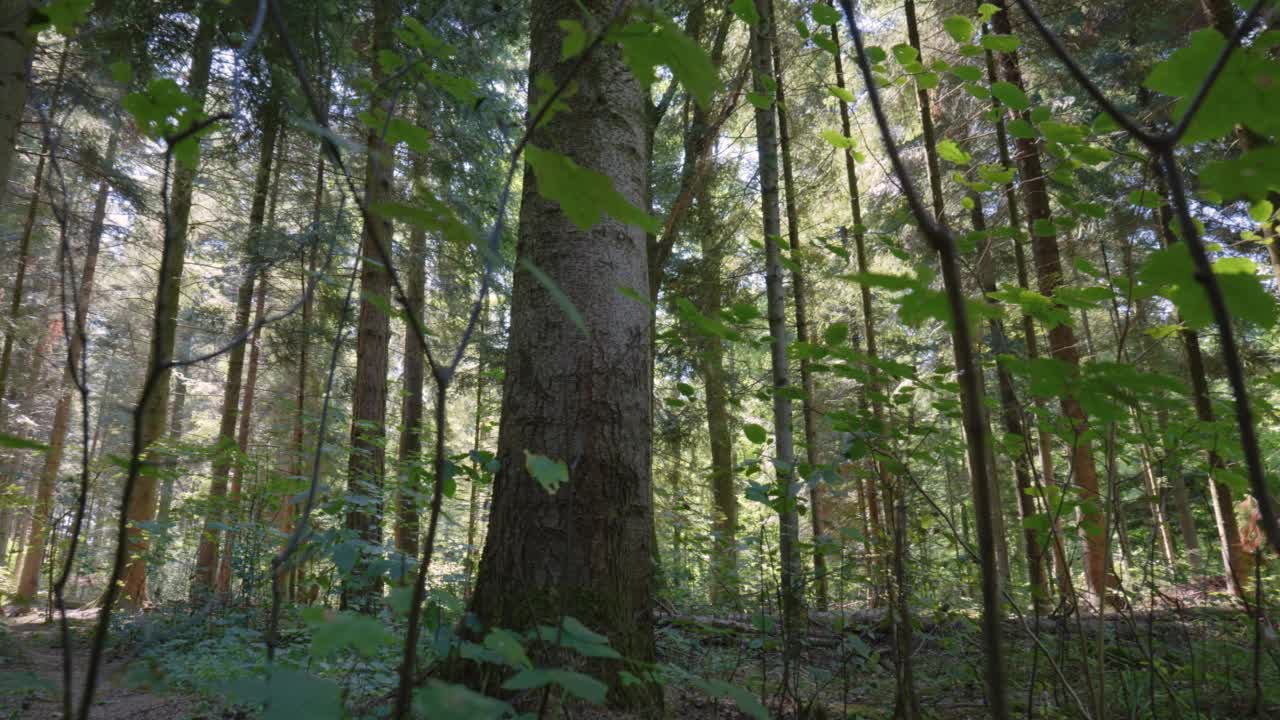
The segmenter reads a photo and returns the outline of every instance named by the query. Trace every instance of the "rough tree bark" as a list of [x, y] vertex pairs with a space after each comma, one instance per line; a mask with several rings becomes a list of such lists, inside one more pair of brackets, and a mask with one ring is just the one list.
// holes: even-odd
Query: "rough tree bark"
[[[1064, 394], [1060, 399], [1062, 411], [1072, 427], [1072, 466], [1076, 484], [1080, 487], [1085, 510], [1082, 514], [1081, 531], [1085, 546], [1085, 574], [1090, 589], [1100, 605], [1118, 584], [1105, 555], [1104, 517], [1095, 462], [1086, 414], [1074, 394]], [[1064, 281], [1057, 235], [1047, 230], [1052, 227], [1052, 213], [1038, 142], [1033, 138], [1018, 138], [1016, 159], [1028, 222], [1043, 226], [1031, 235], [1039, 293], [1051, 298]], [[1048, 332], [1051, 357], [1077, 370], [1080, 364], [1079, 351], [1072, 326], [1060, 323]], [[1004, 80], [1025, 91], [1017, 51], [1000, 54], [999, 60]], [[998, 34], [1013, 34], [1006, 0], [995, 0], [999, 10], [992, 18], [992, 28]], [[1029, 110], [1011, 112], [1026, 122], [1031, 122]]]
[[[163, 437], [167, 428], [167, 411], [172, 370], [164, 369], [173, 358], [182, 280], [196, 172], [199, 164], [198, 159], [189, 164], [177, 163], [171, 190], [170, 211], [164, 240], [167, 259], [157, 285], [154, 313], [155, 319], [148, 370], [148, 376], [159, 369], [156, 383], [142, 412], [141, 442], [144, 449], [149, 448]], [[148, 457], [142, 467], [126, 511], [130, 525], [127, 543], [127, 560], [119, 602], [127, 608], [138, 608], [146, 601], [147, 555], [150, 541], [141, 526], [155, 518], [157, 484], [167, 465], [162, 458]], [[201, 19], [193, 41], [187, 92], [197, 109], [203, 108], [207, 93], [217, 29], [218, 4], [205, 2], [201, 6]]]
[[16, 148], [17, 133], [25, 108], [31, 71], [32, 58], [36, 40], [35, 34], [28, 29], [35, 20], [37, 3], [32, 0], [3, 0], [0, 4], [0, 94], [5, 100], [0, 106], [0, 203], [4, 200], [7, 193], [9, 175]]
[[[495, 479], [490, 523], [470, 610], [485, 626], [521, 629], [570, 615], [608, 636], [613, 647], [630, 660], [651, 661], [655, 653], [651, 606], [653, 542], [650, 406], [648, 374], [649, 320], [647, 307], [618, 293], [618, 288], [649, 288], [644, 230], [608, 217], [585, 232], [572, 223], [556, 202], [540, 197], [534, 173], [526, 166], [517, 245], [518, 263], [534, 265], [556, 284], [582, 316], [589, 335], [569, 321], [551, 293], [527, 270], [515, 272], [498, 450], [501, 467]], [[580, 165], [606, 174], [629, 203], [643, 208], [648, 171], [645, 155], [645, 97], [615, 44], [599, 45], [577, 70], [571, 107], [532, 131], [532, 145], [565, 154]], [[534, 0], [530, 9], [530, 80], [546, 72], [558, 84], [574, 63], [560, 62], [562, 33], [556, 22], [582, 16], [575, 0]], [[526, 451], [565, 462], [569, 481], [549, 493], [526, 470]], [[615, 702], [661, 702], [650, 688], [619, 683], [617, 662], [601, 662]], [[598, 19], [611, 16], [613, 0], [591, 0], [581, 4]]]
[[[360, 283], [361, 300], [357, 332], [356, 365], [352, 403], [351, 447], [347, 481], [349, 493], [367, 498], [367, 504], [348, 508], [345, 525], [368, 544], [381, 544], [383, 527], [382, 495], [385, 466], [385, 430], [390, 319], [383, 309], [390, 303], [390, 274], [380, 261], [379, 245], [390, 252], [393, 224], [385, 217], [372, 216], [366, 219], [362, 237]], [[387, 145], [379, 128], [370, 130], [367, 137], [368, 151], [365, 192], [368, 207], [391, 200], [394, 171], [393, 148]], [[377, 86], [386, 75], [378, 54], [394, 50], [393, 29], [399, 5], [393, 0], [376, 0], [373, 4], [371, 62], [372, 82]], [[381, 583], [379, 579], [364, 577], [366, 564], [362, 562], [343, 580], [342, 603], [364, 612], [377, 612], [376, 596]], [[374, 112], [389, 114], [394, 110], [391, 96], [377, 94], [372, 101]]]
[[[35, 598], [43, 564], [54, 489], [61, 464], [71, 417], [72, 405], [83, 347], [82, 337], [77, 328], [84, 328], [87, 321], [101, 240], [104, 233], [106, 209], [110, 188], [107, 176], [114, 164], [118, 143], [118, 124], [110, 136], [103, 164], [104, 173], [97, 190], [91, 223], [82, 261], [82, 272], [74, 312], [74, 324], [67, 334], [69, 339], [64, 377], [55, 410], [42, 470], [38, 480], [36, 503], [33, 510], [27, 545], [15, 597], [19, 603], [30, 604]], [[70, 285], [70, 277], [65, 277], [63, 281]], [[71, 265], [60, 263], [60, 268]], [[66, 297], [72, 298], [69, 289]]]
[[[397, 481], [395, 546], [410, 563], [419, 550], [419, 512], [418, 499], [422, 490], [420, 479], [425, 465], [421, 456], [424, 415], [425, 354], [422, 346], [406, 322], [403, 368], [403, 394], [401, 414], [401, 431], [397, 463]], [[420, 225], [413, 225], [410, 229], [406, 266], [407, 299], [413, 313], [422, 321], [425, 300], [426, 232]], [[427, 159], [419, 153], [413, 153], [411, 168], [412, 183], [426, 183]], [[425, 107], [418, 108], [418, 124], [425, 124], [427, 115]]]

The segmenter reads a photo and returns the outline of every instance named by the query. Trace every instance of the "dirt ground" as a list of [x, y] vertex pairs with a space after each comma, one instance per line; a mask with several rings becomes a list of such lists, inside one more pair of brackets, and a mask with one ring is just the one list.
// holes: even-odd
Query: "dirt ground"
[[[30, 614], [3, 618], [11, 646], [0, 649], [0, 690], [0, 720], [50, 720], [61, 717], [62, 643], [58, 623], [45, 623], [43, 615]], [[128, 659], [113, 657], [108, 653], [94, 697], [94, 705], [90, 716], [96, 720], [176, 720], [207, 717], [189, 697], [153, 693], [141, 688], [129, 687], [124, 681], [124, 669]], [[74, 698], [78, 701], [82, 694], [89, 653], [87, 637], [97, 614], [93, 611], [74, 611], [68, 614], [72, 629]]]

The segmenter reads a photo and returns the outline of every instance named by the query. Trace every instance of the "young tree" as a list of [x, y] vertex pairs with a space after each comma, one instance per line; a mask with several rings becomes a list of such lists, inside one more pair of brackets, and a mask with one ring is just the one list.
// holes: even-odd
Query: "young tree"
[[778, 143], [776, 81], [771, 45], [772, 0], [756, 0], [757, 21], [752, 29], [751, 43], [754, 93], [770, 100], [756, 104], [755, 113], [765, 255], [767, 312], [770, 340], [770, 360], [775, 447], [774, 460], [779, 528], [780, 578], [783, 612], [784, 662], [783, 695], [793, 692], [790, 674], [798, 669], [801, 639], [806, 625], [802, 576], [799, 553], [799, 525], [794, 473], [794, 455], [792, 425], [792, 406], [787, 352], [788, 338], [783, 267], [780, 253], [781, 225], [778, 184]]

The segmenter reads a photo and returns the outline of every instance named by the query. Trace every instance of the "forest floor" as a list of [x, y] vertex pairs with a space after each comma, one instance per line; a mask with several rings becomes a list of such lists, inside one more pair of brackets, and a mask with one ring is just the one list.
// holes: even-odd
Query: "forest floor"
[[[1012, 710], [1041, 717], [1095, 717], [1086, 678], [1103, 652], [1109, 717], [1172, 717], [1193, 707], [1200, 718], [1280, 717], [1280, 645], [1269, 631], [1256, 666], [1251, 621], [1224, 603], [1084, 616], [1067, 622], [1010, 618], [1004, 623]], [[763, 705], [771, 717], [808, 717], [877, 720], [892, 717], [895, 690], [890, 631], [883, 611], [865, 610], [813, 614], [797, 679], [798, 700], [780, 701], [775, 691], [782, 678], [781, 655], [771, 619], [747, 614], [667, 614], [658, 616], [658, 662], [668, 670], [663, 711], [624, 713], [573, 703], [563, 708], [553, 701], [548, 717], [600, 720], [651, 718], [737, 720], [751, 716], [742, 710]], [[108, 720], [217, 720], [255, 717], [226, 700], [226, 682], [261, 672], [258, 619], [253, 613], [215, 619], [161, 608], [122, 621], [112, 632], [123, 640], [109, 647], [91, 716]], [[976, 614], [958, 610], [918, 610], [913, 638], [916, 693], [928, 719], [955, 720], [986, 717]], [[58, 625], [46, 623], [40, 614], [4, 618], [0, 630], [0, 720], [60, 717], [62, 645]], [[393, 681], [399, 647], [393, 642], [375, 657], [341, 656], [305, 665], [342, 685], [349, 717], [377, 717]], [[70, 612], [76, 695], [82, 686], [94, 611]], [[312, 633], [295, 624], [281, 653], [306, 653]], [[1263, 707], [1254, 708], [1254, 671], [1263, 690]]]
[[[46, 622], [43, 614], [31, 613], [2, 619], [6, 633], [0, 634], [0, 720], [55, 719], [62, 716], [62, 639], [59, 624]], [[104, 720], [170, 720], [205, 717], [198, 710], [204, 703], [187, 695], [172, 693], [161, 694], [125, 681], [131, 658], [114, 653], [109, 650], [95, 695], [92, 717]], [[89, 641], [97, 614], [92, 610], [68, 612], [73, 658], [73, 686], [77, 700], [81, 696], [89, 652]]]

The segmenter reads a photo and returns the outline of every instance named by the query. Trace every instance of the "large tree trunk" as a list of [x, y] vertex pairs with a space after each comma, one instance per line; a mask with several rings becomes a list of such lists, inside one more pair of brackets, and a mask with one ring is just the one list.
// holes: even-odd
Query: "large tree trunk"
[[[866, 505], [870, 534], [867, 541], [871, 550], [868, 554], [869, 573], [873, 580], [871, 603], [878, 606], [881, 601], [882, 573], [878, 550], [883, 547], [884, 535], [880, 509], [879, 494], [890, 482], [887, 469], [883, 463], [875, 462], [877, 482], [869, 479], [862, 482], [862, 494]], [[843, 150], [855, 244], [855, 253], [858, 272], [865, 273], [870, 271], [865, 238], [866, 229], [862, 217], [858, 179], [853, 149], [849, 147]], [[868, 371], [872, 379], [869, 384], [874, 384], [878, 371], [874, 364], [879, 357], [871, 291], [867, 284], [860, 284], [860, 296], [867, 355], [872, 364]], [[842, 132], [845, 137], [852, 137], [849, 105], [843, 100], [839, 100]], [[834, 70], [837, 87], [847, 90], [841, 54], [834, 55]], [[876, 423], [883, 423], [883, 409], [878, 391], [873, 393], [870, 403]], [[830, 27], [832, 41], [837, 47], [840, 43], [837, 24]], [[859, 393], [861, 407], [865, 413], [868, 394], [864, 386]], [[856, 349], [858, 332], [851, 334]]]
[[[528, 271], [515, 272], [498, 451], [500, 469], [495, 480], [490, 523], [470, 609], [486, 626], [522, 629], [570, 615], [608, 636], [613, 647], [630, 660], [651, 662], [655, 651], [651, 607], [653, 542], [648, 374], [649, 320], [647, 307], [621, 295], [617, 288], [649, 288], [644, 231], [609, 217], [585, 232], [570, 221], [557, 203], [538, 195], [535, 175], [526, 167], [519, 226], [518, 261], [541, 269], [562, 291], [583, 316], [589, 336], [568, 321], [552, 294]], [[581, 165], [605, 173], [628, 202], [643, 207], [646, 185], [644, 93], [613, 44], [600, 45], [576, 72], [573, 106], [531, 132], [533, 145], [565, 154]], [[562, 34], [556, 22], [581, 15], [575, 0], [534, 0], [530, 12], [531, 39], [530, 80], [546, 72], [559, 83], [574, 64], [559, 62]], [[565, 462], [569, 481], [550, 493], [526, 471], [526, 451]], [[650, 690], [618, 682], [619, 663], [603, 663], [615, 701], [644, 702]], [[615, 4], [610, 0], [584, 2], [595, 17], [607, 17]]]
[[30, 29], [36, 18], [35, 8], [39, 4], [31, 0], [1, 0], [0, 5], [0, 97], [5, 99], [0, 105], [0, 204], [4, 201], [7, 194], [9, 176], [16, 148], [17, 134], [25, 109], [36, 37]]
[[[781, 231], [778, 184], [778, 146], [777, 115], [772, 103], [765, 107], [756, 107], [755, 113], [765, 251], [767, 312], [770, 338], [770, 357], [775, 450], [774, 454], [779, 522], [780, 577], [783, 619], [784, 671], [782, 692], [785, 696], [793, 690], [789, 673], [798, 671], [800, 645], [806, 629], [802, 573], [799, 552], [799, 535], [796, 486], [793, 482], [794, 462], [792, 407], [787, 351], [788, 343], [784, 275], [778, 242]], [[772, 0], [756, 0], [759, 21], [751, 31], [754, 92], [771, 95], [768, 80], [775, 77], [771, 47]]]
[[[36, 503], [34, 507], [27, 546], [16, 592], [17, 601], [24, 604], [31, 603], [35, 598], [44, 561], [45, 547], [54, 491], [65, 448], [77, 378], [83, 379], [80, 369], [83, 341], [81, 330], [85, 331], [101, 241], [104, 232], [106, 207], [111, 187], [104, 173], [97, 190], [92, 218], [82, 263], [82, 271], [74, 313], [74, 326], [68, 330], [69, 344], [66, 357], [66, 371], [63, 378], [61, 392], [56, 405], [43, 467], [38, 481]], [[112, 132], [104, 158], [103, 169], [110, 173], [117, 152], [119, 131], [118, 126]], [[69, 286], [71, 278], [64, 278]]]
[[[1061, 410], [1072, 427], [1072, 466], [1077, 485], [1081, 488], [1083, 508], [1081, 530], [1085, 546], [1085, 574], [1090, 589], [1100, 605], [1118, 584], [1106, 555], [1105, 522], [1092, 443], [1087, 436], [1088, 418], [1076, 397], [1068, 393], [1060, 398]], [[1052, 223], [1050, 201], [1038, 143], [1034, 138], [1018, 138], [1016, 158], [1028, 220], [1030, 225]], [[1063, 283], [1061, 257], [1056, 234], [1032, 231], [1032, 243], [1039, 293], [1051, 298]], [[1071, 325], [1060, 324], [1049, 330], [1050, 355], [1077, 370], [1080, 362], [1076, 338]], [[1016, 51], [999, 55], [1004, 80], [1025, 90]], [[992, 17], [992, 27], [999, 34], [1013, 34], [1006, 1], [998, 0], [997, 5], [1002, 9]], [[1030, 123], [1030, 110], [1016, 114]]]
[[[812, 336], [812, 328], [808, 304], [808, 290], [801, 244], [795, 182], [792, 164], [790, 134], [787, 113], [784, 75], [781, 63], [781, 54], [777, 41], [776, 18], [769, 18], [770, 42], [776, 80], [778, 134], [782, 163], [788, 236], [794, 268], [792, 274], [797, 342], [809, 343]], [[815, 605], [818, 610], [825, 611], [829, 603], [826, 558], [827, 547], [824, 541], [826, 516], [825, 501], [825, 487], [818, 482], [810, 482], [810, 515], [813, 538], [813, 547]], [[809, 357], [805, 355], [800, 358], [800, 370], [803, 393], [802, 406], [806, 460], [811, 475], [818, 473], [819, 459], [817, 432], [818, 414], [815, 403], [815, 385]]]
[[[233, 465], [240, 466], [241, 449], [237, 433], [239, 421], [246, 346], [257, 337], [236, 345], [229, 353], [219, 429], [211, 471], [208, 514], [198, 548], [192, 589], [193, 597], [202, 597], [215, 587], [225, 592], [219, 571], [218, 553], [221, 535], [217, 528], [226, 522], [228, 481]], [[262, 132], [259, 157], [244, 249], [244, 277], [238, 290], [234, 324], [230, 330], [233, 337], [243, 336], [248, 330], [255, 297], [255, 282], [262, 262], [260, 245], [281, 118], [276, 90], [271, 89], [272, 97], [262, 111]], [[234, 479], [238, 487], [240, 478], [238, 470]]]
[[[390, 319], [383, 309], [390, 300], [390, 276], [381, 259], [384, 250], [390, 258], [393, 225], [384, 216], [366, 217], [361, 246], [362, 264], [360, 272], [361, 301], [357, 332], [356, 365], [352, 403], [351, 444], [347, 483], [349, 493], [369, 498], [369, 504], [353, 507], [347, 511], [346, 526], [372, 547], [381, 544], [383, 525], [382, 500], [385, 465], [385, 430]], [[369, 208], [392, 199], [394, 164], [393, 148], [388, 146], [379, 129], [371, 129], [367, 136], [368, 152], [365, 193]], [[393, 48], [393, 27], [398, 5], [392, 0], [375, 0], [373, 7], [371, 62], [372, 82], [378, 86], [385, 74], [378, 55]], [[381, 579], [367, 577], [367, 564], [361, 561], [343, 582], [342, 604], [366, 612], [376, 612]], [[394, 110], [390, 96], [380, 93], [373, 100], [374, 109], [390, 114]]]
[[[172, 186], [169, 218], [166, 227], [164, 254], [157, 286], [150, 356], [147, 375], [156, 374], [157, 379], [141, 414], [141, 448], [144, 452], [163, 437], [167, 428], [167, 412], [172, 371], [166, 368], [173, 357], [182, 280], [195, 180], [199, 159], [189, 164], [177, 163]], [[146, 601], [147, 557], [150, 542], [143, 527], [155, 518], [158, 479], [165, 473], [166, 463], [160, 458], [147, 457], [139, 473], [126, 510], [129, 525], [125, 553], [127, 560], [120, 601], [125, 607], [138, 608]], [[186, 93], [193, 99], [196, 111], [203, 108], [208, 86], [216, 33], [217, 7], [212, 3], [204, 3], [199, 27], [194, 38]]]

